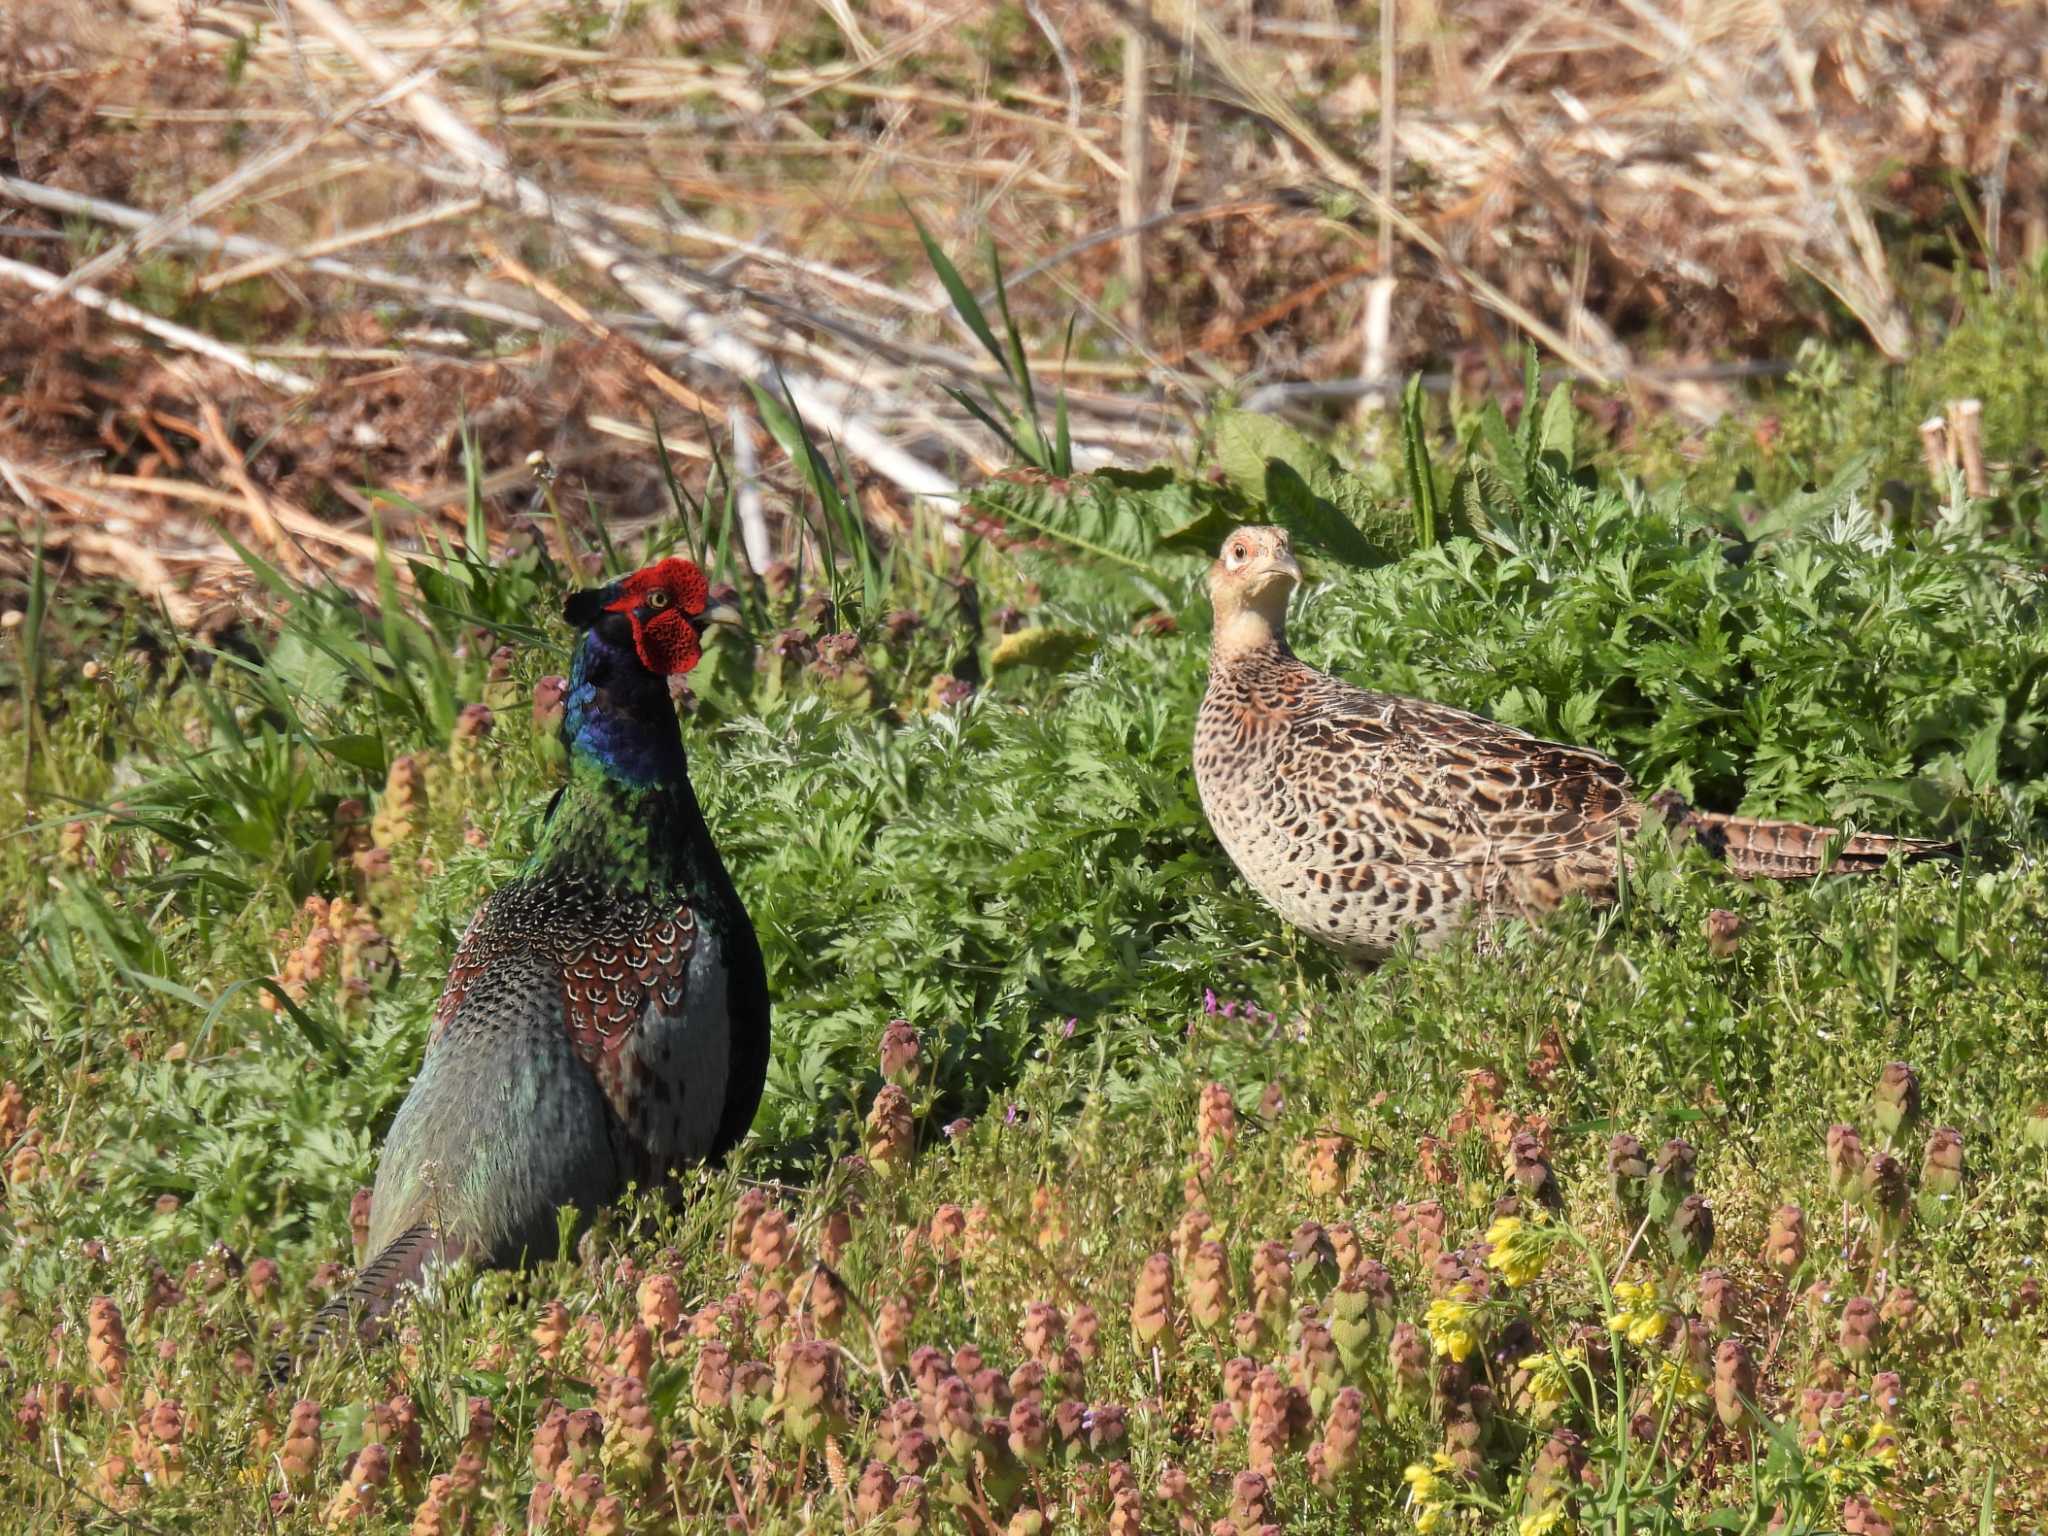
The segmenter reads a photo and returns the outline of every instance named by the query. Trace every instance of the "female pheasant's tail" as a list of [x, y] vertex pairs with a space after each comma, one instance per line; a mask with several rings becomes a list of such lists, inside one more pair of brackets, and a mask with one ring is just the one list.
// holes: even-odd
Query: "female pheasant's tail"
[[346, 1329], [353, 1318], [354, 1332], [365, 1344], [381, 1335], [383, 1321], [399, 1302], [402, 1287], [418, 1284], [431, 1263], [456, 1257], [448, 1243], [434, 1226], [423, 1223], [404, 1231], [363, 1268], [349, 1289], [326, 1302], [315, 1314], [297, 1347], [280, 1351], [271, 1362], [268, 1375], [270, 1386], [280, 1386], [331, 1336]]
[[[1910, 861], [1958, 854], [1956, 842], [1864, 833], [1844, 837], [1836, 828], [1691, 810], [1675, 792], [1663, 791], [1651, 801], [1673, 830], [1689, 836], [1724, 862], [1737, 877], [1783, 880], [1812, 879], [1824, 873], [1874, 873], [1895, 856]], [[1832, 862], [1827, 857], [1831, 843], [1837, 844]]]

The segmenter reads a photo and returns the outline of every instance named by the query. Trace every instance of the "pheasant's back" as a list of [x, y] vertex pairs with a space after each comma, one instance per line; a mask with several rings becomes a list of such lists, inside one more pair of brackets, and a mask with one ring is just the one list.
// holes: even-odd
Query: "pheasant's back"
[[732, 1068], [729, 969], [719, 912], [675, 889], [616, 883], [600, 873], [556, 866], [539, 869], [501, 888], [480, 909], [454, 960], [429, 1049], [473, 1050], [512, 1029], [547, 1028], [560, 1034], [583, 1069], [596, 1080], [622, 1133], [619, 1159], [632, 1177], [657, 1178], [673, 1166], [712, 1156]]
[[1278, 646], [1214, 661], [1195, 737], [1195, 773], [1204, 808], [1224, 848], [1248, 882], [1289, 921], [1328, 944], [1367, 959], [1383, 956], [1407, 930], [1431, 944], [1448, 935], [1475, 905], [1546, 911], [1575, 889], [1599, 889], [1613, 879], [1616, 840], [1640, 820], [1624, 771], [1598, 754], [1545, 742], [1468, 712], [1353, 687], [1307, 666]]

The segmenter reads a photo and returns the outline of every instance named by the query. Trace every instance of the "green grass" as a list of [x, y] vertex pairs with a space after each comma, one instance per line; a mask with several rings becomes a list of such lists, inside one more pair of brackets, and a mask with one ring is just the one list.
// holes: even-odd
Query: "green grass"
[[[563, 577], [536, 554], [493, 567], [456, 550], [412, 566], [423, 601], [374, 614], [259, 571], [285, 609], [275, 631], [218, 654], [133, 646], [147, 625], [101, 593], [60, 589], [14, 636], [0, 782], [20, 829], [0, 843], [0, 1059], [16, 1088], [0, 1106], [0, 1393], [15, 1417], [0, 1463], [11, 1529], [302, 1530], [336, 1519], [368, 1469], [366, 1529], [480, 1528], [582, 1530], [863, 1525], [862, 1491], [920, 1472], [874, 1529], [1240, 1529], [1547, 1529], [1545, 1510], [1600, 1530], [1785, 1529], [2035, 1529], [2048, 1511], [2048, 1371], [2037, 1277], [2048, 1228], [2048, 877], [2043, 876], [2043, 483], [2013, 470], [1993, 498], [1872, 515], [1874, 466], [1913, 447], [1911, 390], [1857, 381], [1854, 411], [1816, 392], [1785, 427], [1812, 465], [1776, 484], [1730, 433], [1684, 487], [1629, 478], [1652, 461], [1586, 442], [1568, 407], [1410, 428], [1399, 457], [1356, 466], [1268, 423], [1219, 422], [1219, 478], [1124, 474], [989, 490], [1055, 552], [976, 547], [942, 578], [924, 550], [859, 551], [836, 468], [783, 421], [841, 562], [824, 592], [744, 592], [761, 638], [804, 624], [810, 640], [711, 656], [685, 729], [700, 793], [764, 941], [776, 1003], [776, 1059], [753, 1141], [679, 1213], [627, 1208], [570, 1260], [525, 1277], [456, 1275], [367, 1356], [325, 1355], [278, 1397], [254, 1373], [352, 1263], [348, 1208], [413, 1072], [454, 937], [529, 847], [559, 766], [533, 690], [567, 658], [551, 614]], [[1643, 845], [1621, 902], [1354, 971], [1303, 945], [1246, 893], [1207, 833], [1187, 763], [1207, 639], [1200, 550], [1237, 517], [1287, 520], [1314, 558], [1296, 643], [1316, 663], [1598, 747], [1708, 806], [1962, 837], [1967, 859], [1801, 888], [1738, 887], [1693, 854]], [[1613, 1187], [1609, 1144], [1688, 1142], [1714, 1235], [1671, 1226], [1684, 1181]], [[1515, 1287], [1471, 1245], [1548, 1169], [1562, 1207], [1515, 1246], [1538, 1272]], [[2025, 464], [2048, 385], [2021, 375], [1991, 420], [1993, 457]], [[1887, 1134], [1874, 1088], [1891, 1060], [1918, 1069], [1920, 1118]], [[920, 1060], [878, 1107], [878, 1045], [893, 1018], [922, 1036]], [[659, 547], [722, 551], [730, 517], [690, 506]], [[2031, 290], [1966, 325], [1953, 347], [1984, 348], [2040, 302]], [[1775, 1211], [1804, 1208], [1804, 1254], [1782, 1268], [1762, 1258]], [[1923, 1151], [1936, 1126], [1959, 1131], [1965, 1170], [1953, 1192]], [[1761, 522], [1703, 495], [1744, 475], [1770, 495]], [[1833, 1124], [1856, 1127], [1872, 1177], [1828, 1163]], [[741, 1192], [765, 1190], [792, 1225], [756, 1230]], [[1842, 1319], [1855, 1297], [1882, 1315], [1872, 1349]], [[1140, 1284], [1153, 1253], [1172, 1252], [1170, 1299]], [[1704, 937], [1717, 908], [1743, 921], [1726, 954]], [[1975, 378], [1976, 354], [1927, 363], [1928, 377]], [[466, 1436], [469, 1396], [489, 1399], [496, 1430]], [[1013, 430], [1047, 449], [1026, 390]], [[861, 649], [814, 654], [845, 623]]]

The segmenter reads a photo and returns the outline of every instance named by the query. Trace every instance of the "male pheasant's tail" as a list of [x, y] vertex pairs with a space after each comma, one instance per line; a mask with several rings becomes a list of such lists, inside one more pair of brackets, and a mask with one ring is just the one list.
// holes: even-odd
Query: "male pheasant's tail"
[[1672, 829], [1684, 832], [1722, 860], [1737, 877], [1785, 880], [1810, 879], [1825, 873], [1874, 873], [1895, 856], [1908, 860], [1955, 855], [1960, 849], [1954, 842], [1858, 832], [1841, 841], [1831, 865], [1825, 858], [1830, 842], [1841, 837], [1838, 829], [1793, 822], [1771, 820], [1692, 810], [1674, 793], [1665, 791], [1652, 799]]
[[400, 1234], [360, 1271], [350, 1288], [326, 1302], [315, 1314], [297, 1347], [279, 1352], [270, 1363], [269, 1380], [273, 1387], [281, 1385], [294, 1374], [301, 1361], [315, 1352], [330, 1336], [345, 1328], [353, 1317], [357, 1336], [367, 1343], [381, 1335], [383, 1320], [398, 1304], [401, 1287], [420, 1282], [429, 1264], [456, 1256], [435, 1226], [421, 1223]]

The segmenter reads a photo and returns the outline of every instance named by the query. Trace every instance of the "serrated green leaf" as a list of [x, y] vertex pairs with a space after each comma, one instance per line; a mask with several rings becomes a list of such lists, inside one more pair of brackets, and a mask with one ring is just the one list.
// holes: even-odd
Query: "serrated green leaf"
[[1575, 465], [1575, 410], [1569, 383], [1560, 382], [1553, 390], [1545, 403], [1540, 424], [1539, 453], [1543, 455], [1556, 455], [1562, 472], [1569, 473]]
[[1320, 495], [1288, 465], [1276, 459], [1268, 464], [1265, 478], [1266, 516], [1306, 547], [1349, 566], [1362, 569], [1387, 564], [1405, 551], [1405, 521], [1396, 509], [1387, 517], [1388, 510], [1373, 502], [1361, 484], [1344, 492], [1348, 504], [1362, 512], [1381, 518], [1384, 525], [1378, 530], [1386, 542], [1374, 542], [1336, 503]]
[[1798, 492], [1765, 513], [1751, 529], [1751, 536], [1760, 542], [1768, 537], [1803, 529], [1847, 507], [1851, 502], [1863, 500], [1879, 458], [1879, 450], [1872, 448], [1853, 453], [1823, 487], [1814, 490]]
[[1539, 413], [1537, 403], [1540, 395], [1541, 369], [1539, 356], [1534, 344], [1524, 344], [1522, 404], [1517, 426], [1519, 457], [1525, 465], [1533, 464], [1539, 451]]
[[1497, 401], [1488, 399], [1476, 414], [1477, 435], [1491, 457], [1493, 469], [1506, 483], [1512, 494], [1519, 502], [1528, 496], [1527, 467], [1519, 441], [1507, 424]]
[[1315, 487], [1340, 469], [1330, 452], [1278, 418], [1254, 412], [1234, 411], [1221, 414], [1214, 425], [1212, 439], [1216, 462], [1228, 478], [1242, 490], [1256, 494], [1263, 492], [1269, 463], [1277, 461], [1287, 466], [1304, 482]]

